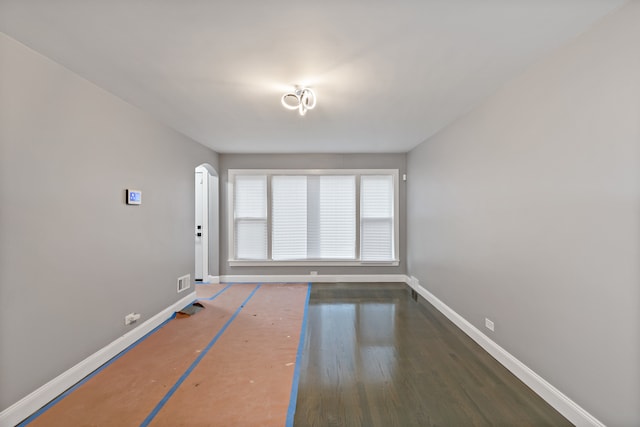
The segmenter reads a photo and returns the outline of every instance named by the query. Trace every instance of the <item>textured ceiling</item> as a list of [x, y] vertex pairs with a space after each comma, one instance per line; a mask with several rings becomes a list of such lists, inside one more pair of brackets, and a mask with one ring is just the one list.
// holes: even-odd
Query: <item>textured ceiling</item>
[[[464, 114], [527, 67], [587, 29], [601, 18], [623, 4], [623, 0], [493, 0], [392, 1], [370, 0], [315, 1], [301, 0], [274, 1], [58, 0], [0, 0], [0, 30], [212, 149], [229, 153], [333, 153], [406, 152]], [[280, 96], [295, 84], [307, 84], [317, 92], [318, 106], [303, 117], [280, 106]]]

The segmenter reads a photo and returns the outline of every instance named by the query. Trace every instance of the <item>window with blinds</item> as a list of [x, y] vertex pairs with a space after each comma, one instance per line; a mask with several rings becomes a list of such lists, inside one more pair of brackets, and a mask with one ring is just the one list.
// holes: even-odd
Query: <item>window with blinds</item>
[[392, 259], [394, 251], [393, 242], [394, 207], [393, 186], [393, 177], [388, 175], [361, 176], [360, 197], [360, 256], [362, 261], [386, 261]]
[[267, 260], [268, 229], [267, 224], [267, 175], [240, 175], [235, 177], [234, 204], [234, 231], [235, 257], [239, 260]]
[[303, 260], [308, 258], [308, 213], [307, 176], [272, 176], [272, 259], [277, 260]]
[[355, 201], [356, 189], [356, 181], [354, 176], [319, 176], [318, 195], [319, 205], [318, 231], [320, 259], [356, 259], [355, 243], [356, 231], [356, 205]]
[[354, 176], [307, 176], [273, 175], [271, 179], [272, 187], [272, 206], [271, 210], [272, 232], [272, 260], [341, 259], [355, 260], [355, 236], [356, 232], [355, 205], [356, 182]]
[[234, 261], [299, 262], [373, 262], [386, 263], [396, 261], [396, 250], [397, 170], [367, 170], [354, 173], [338, 170], [310, 171], [254, 171], [230, 170], [229, 174], [233, 187], [233, 200], [230, 204], [233, 232]]

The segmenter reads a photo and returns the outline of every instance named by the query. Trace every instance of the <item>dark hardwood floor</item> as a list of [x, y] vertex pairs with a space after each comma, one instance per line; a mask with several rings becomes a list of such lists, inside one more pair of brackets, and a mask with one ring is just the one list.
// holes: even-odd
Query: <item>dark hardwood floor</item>
[[569, 422], [508, 371], [427, 302], [419, 298], [419, 302], [412, 301], [410, 289], [401, 284], [313, 284], [311, 292], [306, 335], [294, 426], [457, 426], [571, 426]]

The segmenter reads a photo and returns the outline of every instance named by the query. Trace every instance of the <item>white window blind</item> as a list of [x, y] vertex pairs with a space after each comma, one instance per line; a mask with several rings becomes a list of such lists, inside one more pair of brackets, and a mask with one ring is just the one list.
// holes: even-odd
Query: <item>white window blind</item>
[[272, 176], [272, 260], [298, 260], [307, 258], [307, 176]]
[[355, 231], [356, 227], [355, 206], [355, 176], [272, 176], [272, 259], [277, 260], [318, 259], [355, 259]]
[[321, 259], [355, 259], [356, 206], [355, 199], [356, 192], [355, 187], [355, 176], [339, 176], [320, 176], [319, 189], [319, 246]]
[[235, 177], [234, 205], [234, 234], [235, 258], [241, 260], [267, 260], [267, 254], [267, 179], [267, 175], [240, 175]]
[[388, 261], [394, 258], [393, 234], [394, 224], [394, 191], [393, 175], [362, 175], [361, 179], [360, 196], [360, 260], [365, 261]]

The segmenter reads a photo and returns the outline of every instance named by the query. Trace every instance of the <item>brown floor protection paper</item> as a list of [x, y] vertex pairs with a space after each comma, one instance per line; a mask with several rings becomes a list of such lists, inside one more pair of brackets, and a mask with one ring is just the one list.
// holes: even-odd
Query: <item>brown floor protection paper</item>
[[[308, 285], [262, 285], [201, 361], [157, 414], [150, 426], [285, 426]], [[206, 347], [247, 297], [256, 288], [256, 284], [234, 284], [212, 301], [200, 300], [206, 307], [194, 316], [170, 321], [38, 417], [28, 426], [139, 426]], [[209, 298], [225, 286], [217, 285], [198, 285], [196, 289], [200, 298]]]

